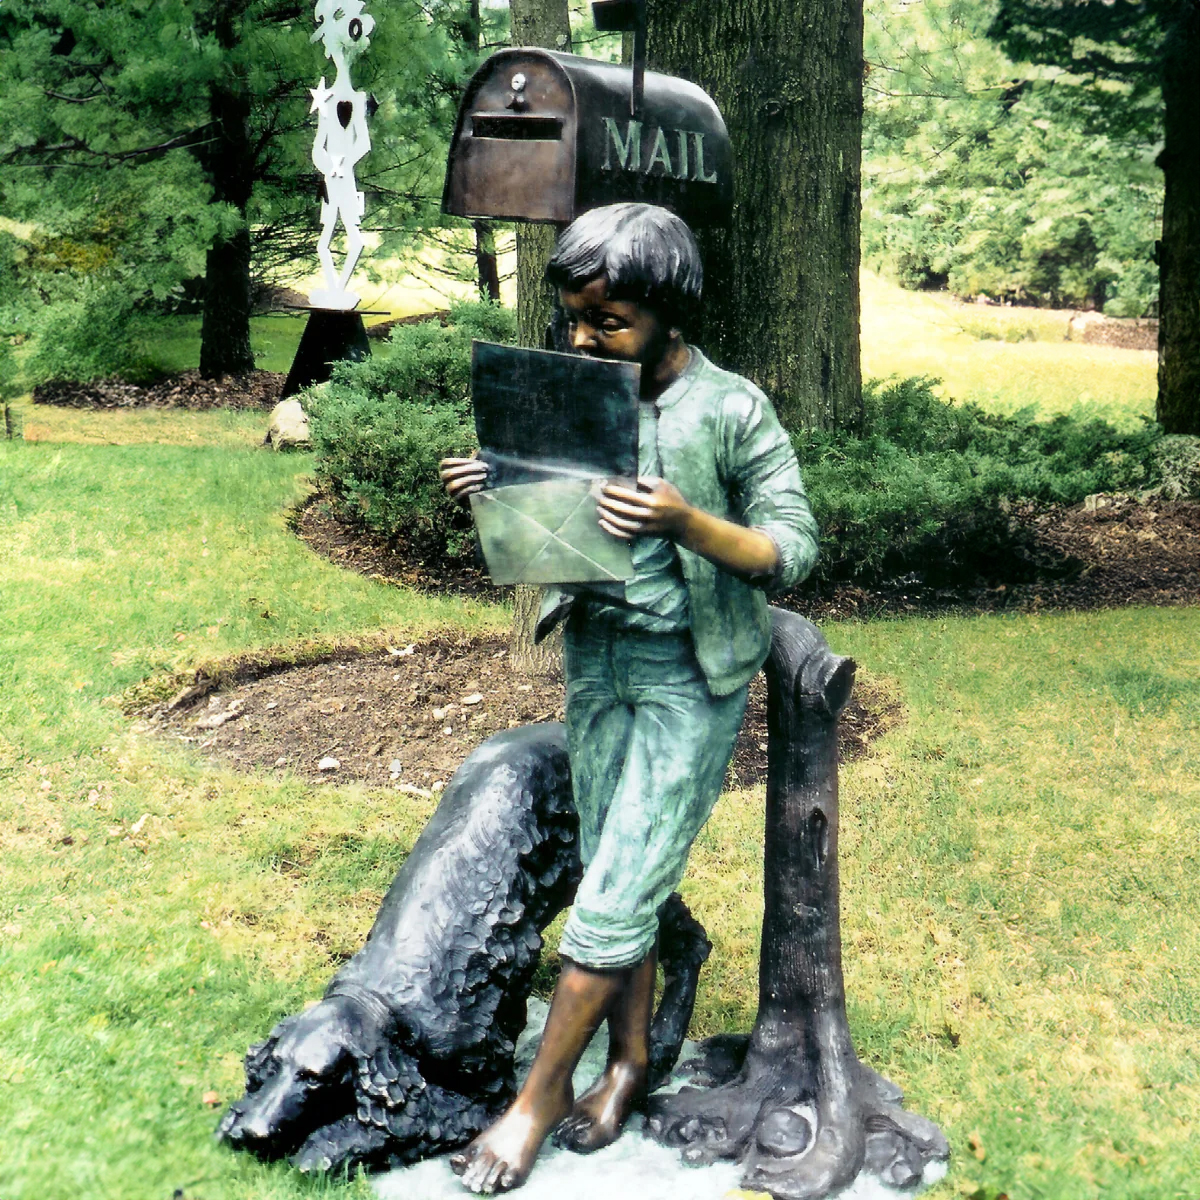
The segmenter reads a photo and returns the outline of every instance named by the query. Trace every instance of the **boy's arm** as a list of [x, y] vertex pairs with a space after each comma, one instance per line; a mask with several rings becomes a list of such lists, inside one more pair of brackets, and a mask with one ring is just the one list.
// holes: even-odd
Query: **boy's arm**
[[601, 523], [613, 535], [628, 539], [643, 533], [670, 538], [721, 568], [774, 591], [791, 587], [807, 576], [815, 564], [818, 550], [817, 527], [804, 491], [794, 450], [770, 403], [762, 393], [750, 386], [726, 396], [722, 436], [718, 450], [722, 474], [734, 487], [741, 522], [726, 520], [689, 505], [674, 486], [656, 478], [640, 480], [638, 492], [610, 484], [603, 489], [600, 511]]
[[601, 526], [608, 532], [627, 541], [642, 533], [668, 538], [687, 549], [704, 557], [728, 572], [752, 580], [770, 578], [779, 570], [780, 558], [776, 542], [764, 532], [723, 519], [688, 504], [675, 486], [657, 477], [641, 477], [638, 492], [611, 483], [603, 488], [599, 509]]
[[727, 474], [736, 487], [740, 515], [745, 524], [768, 536], [778, 548], [779, 565], [773, 578], [765, 582], [769, 590], [783, 590], [794, 586], [810, 574], [818, 559], [818, 528], [805, 493], [794, 448], [766, 395], [748, 383], [746, 392], [738, 394], [727, 411], [732, 418], [726, 426], [724, 451]]

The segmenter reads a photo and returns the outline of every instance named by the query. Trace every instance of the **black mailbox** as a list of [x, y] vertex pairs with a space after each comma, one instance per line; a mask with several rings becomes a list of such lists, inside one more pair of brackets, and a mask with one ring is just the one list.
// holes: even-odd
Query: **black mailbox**
[[640, 95], [633, 96], [633, 72], [627, 67], [534, 48], [515, 48], [494, 53], [472, 77], [462, 102], [451, 147], [442, 207], [454, 215], [566, 223], [593, 207], [623, 201], [642, 201], [667, 206], [693, 226], [727, 222], [732, 210], [733, 160], [728, 134], [718, 108], [701, 88], [678, 78], [646, 71]]

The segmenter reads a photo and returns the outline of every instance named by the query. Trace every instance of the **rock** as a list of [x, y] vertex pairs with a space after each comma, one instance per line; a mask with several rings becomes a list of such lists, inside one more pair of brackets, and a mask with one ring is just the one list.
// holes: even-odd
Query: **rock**
[[340, 768], [340, 762], [337, 758], [330, 756], [325, 756], [317, 763], [317, 769], [322, 772], [327, 772], [334, 771]]
[[195, 727], [202, 729], [216, 729], [239, 716], [244, 706], [244, 700], [234, 700], [226, 711], [203, 716], [195, 721]]
[[482, 702], [484, 696], [480, 693], [476, 692], [463, 698], [461, 702], [464, 706], [473, 706]]
[[269, 444], [276, 450], [301, 447], [306, 448], [311, 444], [307, 417], [298, 399], [289, 399], [277, 403], [272, 412], [264, 444]]

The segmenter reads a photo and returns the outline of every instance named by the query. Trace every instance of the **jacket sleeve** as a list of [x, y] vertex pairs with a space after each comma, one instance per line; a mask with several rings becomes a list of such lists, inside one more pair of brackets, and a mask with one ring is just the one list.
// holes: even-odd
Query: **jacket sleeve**
[[804, 490], [794, 449], [768, 398], [752, 385], [727, 396], [724, 444], [727, 486], [731, 487], [733, 506], [743, 523], [766, 534], [777, 546], [779, 561], [775, 574], [761, 583], [768, 591], [784, 590], [798, 584], [811, 572], [818, 558], [818, 529]]

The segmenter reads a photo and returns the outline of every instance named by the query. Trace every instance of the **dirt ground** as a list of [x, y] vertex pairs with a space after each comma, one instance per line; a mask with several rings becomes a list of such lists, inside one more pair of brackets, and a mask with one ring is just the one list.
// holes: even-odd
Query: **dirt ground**
[[270, 410], [277, 402], [286, 378], [284, 374], [258, 370], [242, 375], [225, 376], [214, 380], [203, 379], [197, 370], [188, 370], [145, 385], [109, 380], [88, 384], [69, 382], [51, 382], [37, 385], [32, 394], [33, 403], [85, 409], [122, 408], [179, 408], [196, 411], [218, 408]]
[[[427, 796], [439, 791], [472, 749], [493, 733], [522, 724], [563, 719], [562, 680], [522, 680], [509, 669], [504, 638], [441, 638], [357, 657], [271, 671], [178, 706], [163, 705], [146, 714], [151, 728], [239, 769], [294, 773], [315, 781], [355, 781]], [[844, 762], [864, 755], [873, 739], [903, 718], [898, 701], [870, 679], [860, 681], [841, 721], [840, 748]], [[766, 681], [761, 675], [752, 683], [748, 711], [730, 769], [729, 784], [750, 787], [766, 778]]]

